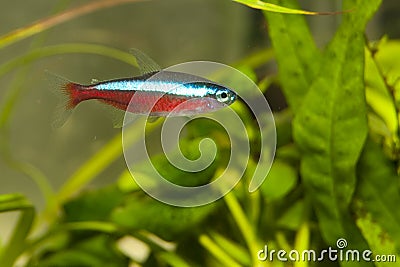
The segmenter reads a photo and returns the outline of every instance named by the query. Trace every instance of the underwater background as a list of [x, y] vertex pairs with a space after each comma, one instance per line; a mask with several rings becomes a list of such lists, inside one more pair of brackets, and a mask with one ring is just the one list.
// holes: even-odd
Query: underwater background
[[[235, 66], [247, 73], [256, 81], [263, 81], [263, 78], [276, 75], [279, 65], [273, 55], [266, 17], [261, 11], [227, 0], [170, 0], [166, 1], [134, 1], [97, 10], [74, 18], [24, 39], [5, 45], [0, 41], [0, 126], [1, 130], [0, 185], [0, 195], [17, 193], [23, 195], [39, 214], [50, 207], [45, 191], [56, 193], [72, 177], [83, 176], [81, 186], [68, 196], [68, 200], [72, 199], [77, 193], [112, 187], [126, 177], [126, 164], [120, 152], [112, 149], [119, 140], [121, 129], [115, 128], [106, 111], [95, 100], [79, 105], [63, 127], [58, 129], [51, 128], [58, 102], [45, 76], [45, 69], [77, 82], [89, 84], [93, 79], [102, 80], [138, 75], [139, 71], [134, 66], [134, 60], [129, 58], [129, 48], [136, 48], [146, 53], [163, 67], [194, 60], [208, 60]], [[68, 9], [82, 6], [93, 1], [53, 1], [47, 0], [27, 1], [18, 0], [1, 3], [0, 15], [0, 40], [14, 30]], [[379, 10], [365, 28], [369, 40], [377, 40], [386, 34], [390, 40], [400, 37], [399, 3], [394, 0], [383, 2]], [[318, 47], [322, 49], [328, 45], [342, 21], [342, 15], [326, 16], [306, 16], [310, 31]], [[281, 88], [282, 84], [275, 79], [264, 93], [273, 111], [282, 114], [290, 106]], [[303, 184], [293, 172], [299, 172], [298, 155], [285, 155], [293, 168], [285, 169], [291, 176], [296, 176], [296, 182], [288, 182], [288, 189], [276, 198], [296, 199], [302, 194]], [[7, 244], [18, 221], [20, 211], [0, 212], [0, 245]], [[300, 8], [305, 10], [322, 11], [342, 10], [342, 1], [300, 1]], [[292, 142], [290, 123], [278, 129], [278, 147]], [[253, 227], [270, 228], [261, 241], [276, 237], [278, 227], [266, 218], [266, 224]], [[288, 227], [287, 239], [292, 241], [301, 224]], [[289, 208], [290, 204], [283, 201], [274, 206], [280, 213]], [[312, 245], [323, 246], [326, 239], [318, 236]], [[207, 220], [216, 221], [220, 220], [217, 212]], [[277, 1], [284, 6], [296, 1]], [[61, 212], [52, 213], [54, 223]], [[209, 266], [218, 266], [213, 260], [209, 260]], [[167, 266], [153, 261], [148, 266], [156, 265]], [[232, 234], [231, 239], [240, 240], [237, 235]], [[38, 252], [38, 259], [45, 255]], [[296, 113], [296, 109], [292, 107], [290, 112]], [[148, 197], [143, 193], [144, 203]], [[251, 266], [244, 260], [241, 264]], [[189, 259], [191, 253], [184, 253]], [[315, 223], [314, 213], [311, 220]]]

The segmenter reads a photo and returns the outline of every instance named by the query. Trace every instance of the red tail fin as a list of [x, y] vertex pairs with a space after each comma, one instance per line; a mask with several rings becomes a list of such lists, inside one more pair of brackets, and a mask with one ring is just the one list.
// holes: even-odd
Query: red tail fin
[[80, 85], [72, 82], [62, 77], [46, 71], [47, 77], [51, 84], [51, 91], [57, 95], [60, 100], [55, 113], [55, 118], [53, 123], [53, 127], [58, 128], [62, 126], [66, 121], [71, 114], [74, 107], [80, 102], [77, 97], [77, 90], [80, 86]]
[[67, 80], [67, 82], [63, 84], [61, 88], [67, 98], [66, 102], [65, 103], [65, 108], [68, 109], [72, 109], [76, 107], [80, 102], [78, 98], [77, 97], [77, 89], [79, 89], [80, 85], [72, 82], [68, 82]]

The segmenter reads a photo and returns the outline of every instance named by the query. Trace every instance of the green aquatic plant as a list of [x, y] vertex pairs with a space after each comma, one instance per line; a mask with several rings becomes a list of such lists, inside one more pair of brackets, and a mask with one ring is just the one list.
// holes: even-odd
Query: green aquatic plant
[[[273, 86], [281, 88], [289, 107], [274, 114], [277, 131], [277, 146], [276, 157], [268, 176], [258, 191], [249, 194], [247, 188], [257, 163], [259, 140], [259, 131], [244, 103], [236, 103], [232, 106], [246, 125], [251, 145], [251, 154], [246, 171], [240, 183], [222, 199], [205, 206], [193, 208], [180, 208], [166, 205], [147, 196], [133, 180], [128, 170], [122, 171], [116, 183], [96, 189], [82, 190], [122, 156], [121, 134], [116, 135], [77, 168], [56, 193], [49, 184], [49, 179], [39, 168], [28, 162], [21, 161], [12, 154], [8, 142], [12, 114], [24, 88], [18, 75], [7, 91], [0, 104], [0, 158], [9, 166], [29, 176], [39, 187], [46, 200], [46, 209], [39, 213], [26, 197], [17, 193], [0, 196], [0, 212], [20, 211], [20, 215], [10, 239], [0, 244], [0, 266], [12, 266], [19, 260], [25, 266], [127, 266], [131, 263], [148, 266], [326, 266], [328, 258], [321, 262], [293, 261], [279, 261], [275, 255], [263, 261], [261, 255], [266, 244], [269, 251], [321, 251], [329, 247], [338, 249], [338, 240], [348, 242], [346, 249], [363, 251], [370, 249], [374, 255], [384, 255], [393, 260], [400, 255], [400, 213], [396, 207], [400, 201], [399, 186], [399, 113], [400, 42], [384, 38], [378, 42], [369, 42], [364, 34], [366, 24], [379, 7], [381, 0], [370, 0], [367, 5], [361, 0], [344, 1], [342, 22], [329, 44], [323, 50], [317, 47], [303, 16], [278, 13], [289, 10], [304, 14], [295, 0], [271, 0], [267, 2], [242, 0], [238, 2], [263, 10], [273, 48], [265, 48], [233, 64], [256, 82], [264, 94]], [[38, 39], [28, 52], [0, 64], [0, 78], [13, 70], [24, 76], [30, 64], [42, 58], [72, 53], [93, 54], [114, 59], [137, 67], [135, 59], [125, 52], [102, 45], [75, 43], [45, 46]], [[193, 122], [181, 144], [184, 154], [195, 159], [199, 153], [197, 144], [202, 138], [210, 136], [218, 140], [219, 150], [214, 163], [193, 182], [211, 181], [223, 171], [228, 148], [223, 131], [209, 122], [200, 120]], [[68, 11], [6, 35], [0, 38], [0, 48], [11, 45], [24, 38], [31, 36], [55, 25], [100, 8], [134, 1], [99, 1]], [[396, 266], [394, 262], [343, 261], [330, 262], [330, 266]], [[277, 61], [279, 72], [270, 76], [256, 75], [256, 70], [273, 60]], [[135, 247], [146, 248], [145, 258], [133, 256], [122, 248], [128, 242], [133, 242]], [[165, 167], [177, 183], [187, 184], [187, 174]], [[167, 159], [162, 154], [152, 157], [155, 166], [167, 166]], [[160, 122], [147, 124], [149, 133], [159, 130]], [[133, 130], [126, 142], [136, 143], [139, 135]]]

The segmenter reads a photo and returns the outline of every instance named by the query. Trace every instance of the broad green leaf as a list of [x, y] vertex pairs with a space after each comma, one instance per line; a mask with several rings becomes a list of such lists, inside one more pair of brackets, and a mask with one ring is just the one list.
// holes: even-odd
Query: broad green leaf
[[268, 175], [268, 179], [262, 184], [261, 189], [262, 194], [268, 201], [280, 199], [290, 192], [295, 186], [297, 182], [297, 173], [294, 167], [288, 164], [281, 160], [275, 160], [272, 166]]
[[[316, 47], [304, 17], [300, 16], [295, 16], [264, 12], [269, 24], [269, 33], [275, 53], [279, 69], [279, 76], [283, 91], [290, 107], [296, 111], [300, 106], [304, 97], [309, 89], [318, 69], [320, 57], [320, 53]], [[279, 4], [283, 4], [287, 6], [294, 7], [298, 6], [296, 0], [274, 0], [270, 3]]]
[[[338, 238], [346, 238], [351, 248], [366, 249], [367, 245], [347, 210], [353, 195], [356, 182], [356, 165], [367, 135], [367, 117], [364, 86], [364, 30], [366, 23], [379, 6], [380, 0], [369, 1], [368, 6], [361, 0], [344, 1], [347, 8], [356, 7], [354, 12], [343, 15], [343, 22], [327, 48], [321, 61], [321, 68], [318, 76], [313, 83], [303, 103], [294, 120], [294, 138], [303, 155], [300, 172], [307, 192], [313, 202], [319, 221], [320, 229], [323, 237], [328, 244], [334, 245]], [[344, 267], [347, 263], [341, 262]]]
[[234, 1], [248, 6], [253, 8], [262, 10], [270, 12], [280, 13], [291, 14], [313, 15], [329, 14], [333, 14], [334, 13], [324, 12], [316, 12], [297, 9], [289, 8], [279, 5], [269, 3], [259, 0], [232, 0]]
[[133, 178], [131, 173], [130, 173], [128, 169], [127, 169], [123, 171], [123, 172], [120, 176], [117, 182], [118, 189], [125, 193], [128, 192], [136, 191], [137, 190], [141, 190], [139, 186]]
[[127, 229], [138, 230], [142, 229], [147, 230], [167, 240], [171, 240], [179, 237], [181, 233], [189, 230], [194, 233], [203, 220], [216, 208], [216, 204], [211, 204], [200, 207], [192, 208], [181, 208], [167, 205], [149, 197], [141, 194], [127, 196], [126, 204], [114, 210], [111, 217], [112, 221]]
[[128, 265], [128, 259], [119, 252], [114, 245], [115, 241], [112, 236], [106, 235], [98, 235], [93, 237], [84, 239], [83, 241], [73, 243], [71, 247], [51, 253], [48, 253], [45, 257], [40, 260], [40, 266], [108, 266], [115, 267]]
[[[190, 187], [203, 185], [208, 183], [214, 176], [214, 174], [218, 166], [223, 166], [226, 164], [224, 159], [226, 159], [220, 155], [221, 148], [216, 148], [219, 150], [214, 161], [209, 166], [203, 170], [198, 172], [191, 172], [191, 173], [181, 170], [170, 163], [169, 159], [162, 153], [152, 157], [152, 161], [154, 166], [158, 171], [162, 177], [171, 182], [183, 186], [190, 186]], [[180, 140], [179, 147], [174, 148], [170, 153], [169, 157], [173, 160], [179, 159], [180, 152], [188, 159], [193, 160], [200, 158], [201, 154], [199, 149], [199, 145], [202, 139], [201, 138], [189, 139], [184, 139]], [[213, 146], [209, 143], [204, 143], [203, 151], [213, 151]], [[209, 159], [203, 155], [203, 159], [208, 163]], [[203, 164], [204, 162], [199, 161], [198, 164]], [[142, 173], [146, 173], [145, 169]]]
[[97, 190], [84, 193], [78, 197], [68, 202], [64, 205], [65, 215], [65, 219], [67, 222], [78, 221], [94, 221], [99, 220], [99, 221], [108, 219], [113, 209], [121, 203], [124, 197], [121, 191], [118, 190], [116, 186], [112, 186]]
[[369, 213], [371, 213], [373, 221], [377, 222], [390, 236], [396, 245], [398, 254], [400, 251], [400, 211], [397, 207], [400, 202], [400, 193], [398, 185], [399, 178], [396, 172], [396, 168], [393, 162], [388, 160], [383, 153], [379, 145], [370, 140], [369, 140], [365, 147], [358, 167], [359, 175], [359, 186], [358, 184], [356, 195], [359, 200], [363, 202], [363, 208]]
[[[398, 259], [400, 256], [396, 251], [396, 249], [393, 240], [385, 230], [375, 221], [370, 213], [366, 211], [364, 206], [360, 200], [359, 202], [357, 214], [357, 224], [364, 236], [368, 243], [370, 249], [373, 253], [373, 255], [383, 255], [388, 256], [390, 255], [395, 257]], [[390, 262], [375, 262], [376, 267], [397, 267], [399, 263], [395, 262]]]
[[290, 110], [286, 109], [286, 110], [279, 112], [274, 112], [274, 117], [276, 129], [277, 137], [277, 145], [278, 149], [281, 147], [290, 143], [292, 143], [292, 124], [293, 114]]
[[103, 262], [94, 255], [91, 255], [79, 250], [61, 250], [56, 253], [48, 256], [47, 258], [40, 260], [40, 266], [44, 267], [61, 266], [97, 266]]
[[300, 200], [296, 202], [288, 209], [286, 211], [277, 221], [277, 225], [280, 227], [286, 228], [294, 231], [298, 229], [304, 221], [306, 212], [305, 202], [304, 200]]

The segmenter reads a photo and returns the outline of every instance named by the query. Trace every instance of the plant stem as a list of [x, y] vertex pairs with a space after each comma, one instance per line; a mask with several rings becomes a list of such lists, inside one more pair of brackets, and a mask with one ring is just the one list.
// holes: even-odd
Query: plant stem
[[122, 4], [145, 1], [146, 0], [104, 0], [102, 1], [94, 1], [85, 5], [70, 9], [61, 13], [38, 21], [28, 26], [21, 28], [15, 30], [0, 37], [0, 49], [10, 45], [18, 41], [39, 33], [57, 25], [73, 19], [80, 16], [90, 13], [100, 9], [103, 9]]
[[32, 205], [28, 201], [25, 197], [18, 195], [15, 194], [11, 195], [7, 195], [1, 196], [0, 201], [0, 212], [9, 211], [21, 211], [20, 217], [17, 223], [14, 228], [14, 230], [9, 242], [3, 247], [0, 253], [0, 261], [2, 267], [10, 267], [14, 266], [15, 261], [20, 255], [24, 250], [26, 246], [26, 238], [32, 226], [33, 221], [35, 216], [35, 211]]

